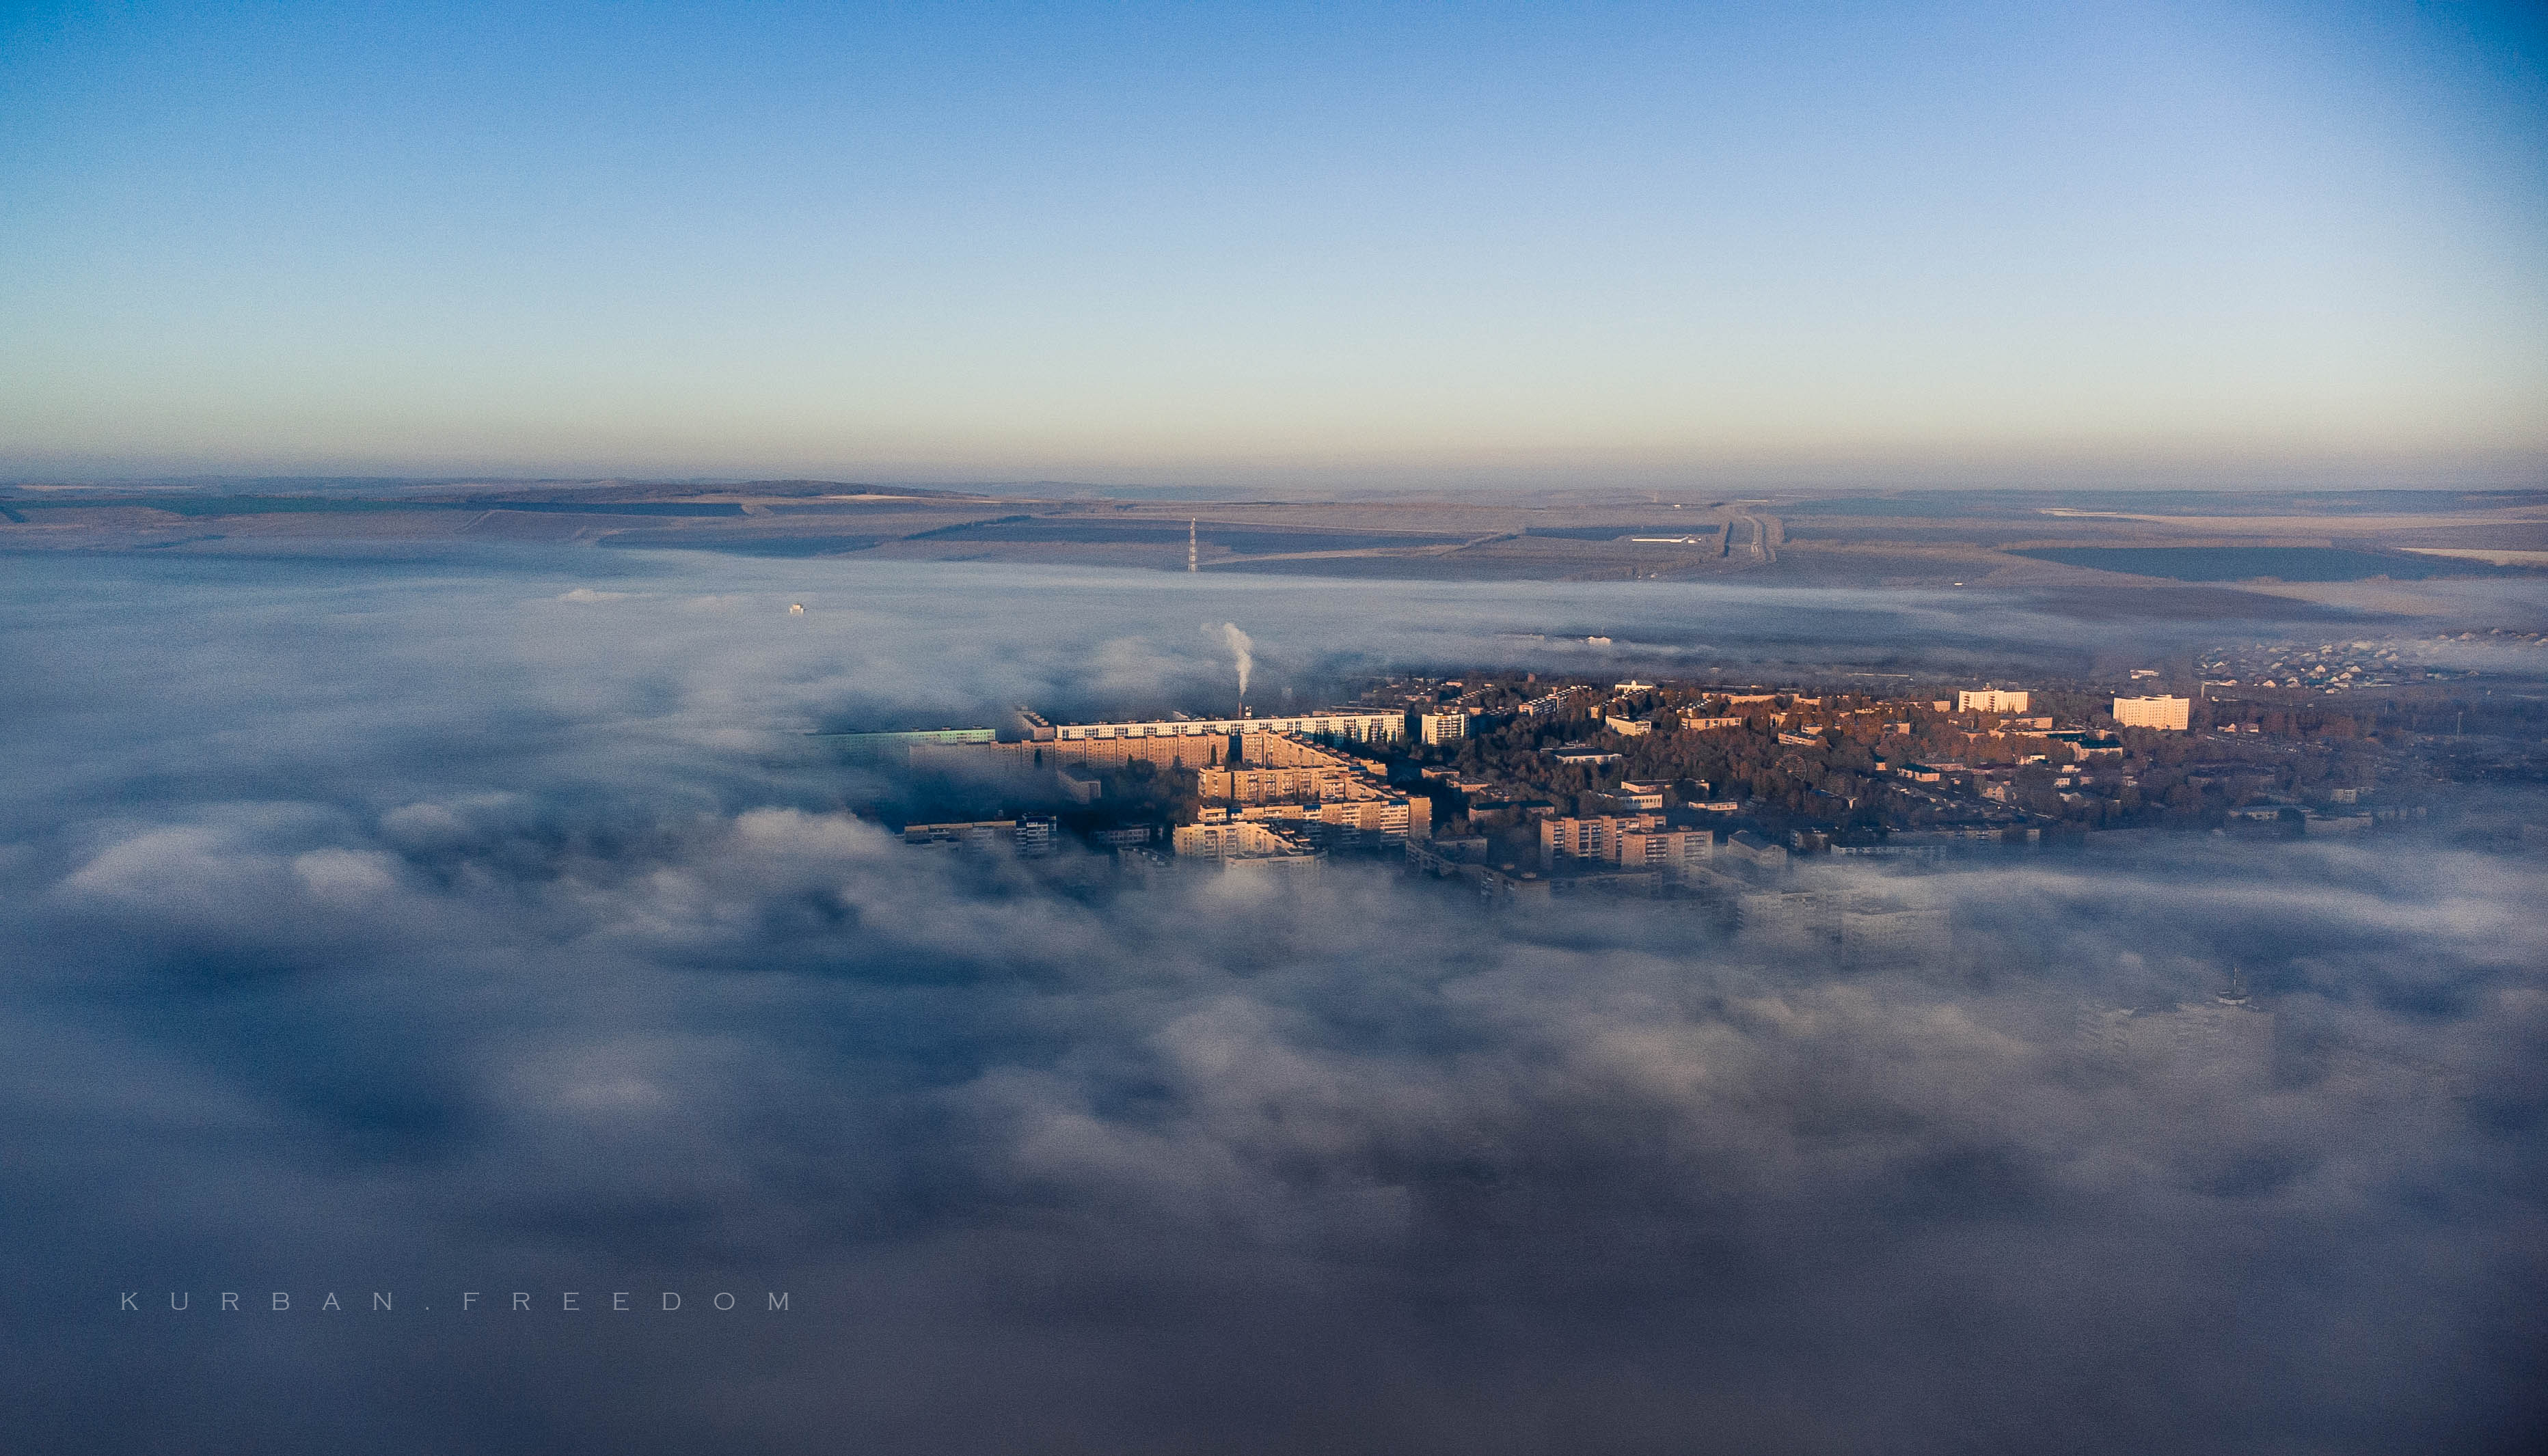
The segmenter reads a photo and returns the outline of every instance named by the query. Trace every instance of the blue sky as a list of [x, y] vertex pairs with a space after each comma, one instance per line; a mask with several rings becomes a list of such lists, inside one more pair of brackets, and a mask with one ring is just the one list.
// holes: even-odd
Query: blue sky
[[2329, 5], [1576, 7], [11, 6], [0, 24], [0, 474], [87, 478], [158, 472], [479, 472], [1441, 486], [1689, 481], [2444, 484], [2537, 480], [2548, 451], [2548, 70], [2535, 8]]

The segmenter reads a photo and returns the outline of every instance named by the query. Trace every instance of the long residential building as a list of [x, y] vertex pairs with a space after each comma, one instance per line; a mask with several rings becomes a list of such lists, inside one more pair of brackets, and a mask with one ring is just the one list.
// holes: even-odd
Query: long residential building
[[1204, 800], [1238, 805], [1286, 802], [1305, 802], [1380, 795], [1359, 776], [1341, 764], [1293, 767], [1213, 767], [1201, 771], [1199, 790]]
[[1163, 720], [1048, 725], [1032, 729], [1035, 742], [1116, 741], [1292, 734], [1359, 742], [1399, 742], [1407, 736], [1407, 715], [1402, 711], [1378, 711], [1355, 708], [1335, 708], [1298, 715], [1199, 719], [1182, 717]]
[[1263, 856], [1306, 856], [1313, 853], [1305, 838], [1291, 827], [1250, 820], [1232, 820], [1224, 811], [1207, 809], [1197, 824], [1177, 827], [1171, 843], [1177, 855], [1227, 859]]
[[1027, 816], [1020, 818], [960, 822], [908, 824], [901, 833], [905, 845], [938, 849], [1009, 852], [1032, 858], [1047, 857], [1054, 849], [1054, 820], [1048, 816]]
[[1236, 821], [1296, 824], [1316, 844], [1337, 848], [1352, 848], [1419, 841], [1429, 836], [1429, 799], [1393, 796], [1352, 800], [1330, 800], [1315, 803], [1276, 803], [1247, 806], [1231, 813]]

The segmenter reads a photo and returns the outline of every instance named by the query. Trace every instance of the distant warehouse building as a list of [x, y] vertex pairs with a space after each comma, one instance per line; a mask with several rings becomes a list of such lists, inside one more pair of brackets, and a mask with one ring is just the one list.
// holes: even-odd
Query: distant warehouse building
[[2190, 699], [2176, 696], [2119, 697], [2113, 701], [2113, 716], [2121, 726], [2173, 730], [2187, 730], [2190, 722]]

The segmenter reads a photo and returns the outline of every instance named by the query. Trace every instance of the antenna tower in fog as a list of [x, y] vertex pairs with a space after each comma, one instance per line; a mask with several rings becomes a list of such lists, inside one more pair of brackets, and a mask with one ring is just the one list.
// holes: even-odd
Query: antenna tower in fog
[[1198, 573], [1198, 559], [1196, 530], [1197, 520], [1190, 517], [1189, 528], [1188, 573]]

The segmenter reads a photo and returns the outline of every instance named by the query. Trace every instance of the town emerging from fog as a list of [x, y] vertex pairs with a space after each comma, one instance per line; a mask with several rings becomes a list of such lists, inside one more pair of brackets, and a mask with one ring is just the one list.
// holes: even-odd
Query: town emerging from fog
[[[960, 822], [903, 819], [896, 827], [912, 845], [1047, 854], [1066, 841], [1109, 852], [1127, 872], [1149, 873], [1177, 857], [1216, 868], [1310, 872], [1326, 857], [1404, 859], [1410, 870], [1471, 880], [1491, 902], [1524, 901], [1579, 891], [1718, 899], [1809, 858], [1916, 863], [1983, 847], [2070, 848], [2187, 830], [2271, 838], [2357, 833], [2424, 818], [2429, 776], [2466, 749], [2470, 702], [2439, 673], [2423, 690], [2378, 696], [2278, 694], [2237, 698], [2170, 696], [2158, 669], [2134, 671], [2129, 695], [2095, 696], [2092, 684], [1961, 687], [1923, 691], [1576, 679], [1509, 672], [1387, 681], [1354, 704], [1281, 716], [1055, 724], [1023, 707], [1010, 727], [818, 733], [852, 762], [909, 769], [915, 797], [1019, 810]], [[2548, 718], [2537, 697], [2492, 698], [2478, 699], [2480, 735], [2528, 737]]]
[[[762, 486], [417, 487], [20, 488], [0, 498], [17, 569], [3, 641], [32, 663], [1, 879], [29, 911], [5, 1033], [45, 1069], [12, 1150], [54, 1201], [0, 1208], [0, 1227], [70, 1271], [35, 1363], [76, 1389], [84, 1340], [128, 1340], [170, 1378], [246, 1360], [254, 1410], [304, 1447], [377, 1424], [529, 1448], [438, 1395], [449, 1381], [619, 1410], [583, 1449], [672, 1449], [738, 1428], [806, 1450], [841, 1428], [988, 1451], [1069, 1424], [1122, 1449], [1187, 1450], [1249, 1427], [1259, 1449], [1572, 1449], [1487, 1431], [1555, 1408], [1598, 1449], [1677, 1451], [1732, 1410], [1776, 1447], [1966, 1449], [1970, 1409], [2001, 1409], [1988, 1448], [2028, 1449], [2075, 1426], [2081, 1392], [2125, 1386], [2087, 1449], [2250, 1450], [2300, 1428], [2345, 1450], [2524, 1429], [2532, 1404], [2507, 1365], [2536, 1325], [2548, 750], [2548, 600], [2522, 552], [2548, 546], [2548, 500], [2508, 492], [2328, 511], [2324, 545], [2295, 539], [2291, 498], [2217, 497], [2211, 517], [2120, 520], [2147, 498], [1789, 495], [1757, 504], [1759, 556], [1643, 526], [1673, 503], [1612, 498], [1387, 508], [1432, 519], [1489, 511], [1503, 530], [1375, 544], [1366, 503], [1140, 505], [799, 488], [904, 533], [855, 541]], [[181, 1384], [121, 1409], [99, 1451], [193, 1415]], [[789, 1395], [737, 1426], [715, 1394], [776, 1367]], [[1608, 1398], [1620, 1361], [1671, 1367], [1637, 1403]], [[1837, 1393], [1807, 1413], [1759, 1393], [1800, 1380]], [[2045, 562], [2175, 535], [2165, 557]], [[1287, 561], [1212, 560], [1216, 529]], [[1281, 509], [1279, 540], [1229, 524]]]
[[[1376, 682], [1353, 703], [1297, 713], [1055, 723], [1023, 706], [1002, 726], [818, 733], [849, 764], [893, 775], [888, 798], [865, 808], [917, 850], [1060, 862], [1045, 872], [1063, 884], [1105, 871], [1133, 882], [1179, 871], [1294, 878], [1322, 872], [1394, 872], [1459, 883], [1479, 914], [1524, 915], [1565, 897], [1675, 901], [1690, 925], [1806, 962], [1861, 969], [1952, 959], [1949, 915], [1916, 894], [1918, 873], [2207, 834], [2269, 857], [2288, 840], [2333, 836], [2398, 855], [2427, 853], [2426, 818], [2438, 800], [2456, 825], [2468, 807], [2452, 785], [2548, 769], [2548, 695], [2496, 692], [2430, 661], [2432, 647], [2477, 641], [2465, 632], [2423, 639], [2267, 644], [2198, 654], [2176, 668], [2133, 668], [2118, 684], [2035, 680], [2028, 685], [1872, 682], [1854, 673], [1811, 683], [1611, 681], [1504, 670]], [[2458, 827], [2518, 849], [2548, 849], [2548, 824], [2480, 815]], [[2486, 641], [2533, 655], [2548, 676], [2548, 634], [2491, 629]], [[2196, 676], [2253, 662], [2253, 684]], [[2254, 1011], [2244, 984], [2224, 984], [2221, 1004]], [[2241, 1044], [2259, 1067], [2270, 1057], [2270, 1030]]]
[[2548, 20], [2538, 0], [1816, 0], [1803, 4], [21, 4], [0, 13], [0, 1456], [408, 1452], [507, 1456], [2525, 1456], [2548, 1448]]

